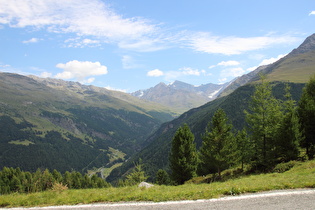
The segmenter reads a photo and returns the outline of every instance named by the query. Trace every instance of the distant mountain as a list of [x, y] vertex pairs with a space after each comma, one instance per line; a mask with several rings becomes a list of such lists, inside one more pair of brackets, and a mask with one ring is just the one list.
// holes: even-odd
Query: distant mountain
[[223, 85], [213, 84], [209, 83], [204, 85], [196, 86], [179, 81], [176, 81], [172, 83], [167, 85], [164, 83], [160, 83], [153, 87], [149, 89], [143, 90], [139, 90], [130, 94], [144, 100], [151, 101], [170, 107], [177, 110], [181, 113], [188, 110], [202, 105], [210, 101], [215, 99], [220, 92], [224, 90], [224, 88], [228, 86], [228, 83], [222, 84]]
[[163, 123], [174, 118], [174, 113], [167, 108], [152, 102], [146, 102], [127, 94], [96, 87], [83, 85], [79, 83], [53, 79], [45, 79], [32, 76], [27, 77], [22, 75], [0, 72], [0, 169], [4, 166], [13, 167], [19, 167], [24, 170], [34, 171], [38, 168], [56, 169], [60, 171], [70, 170], [85, 171], [94, 167], [110, 166], [118, 161], [123, 161], [122, 157], [128, 158], [143, 147], [144, 140]]
[[124, 175], [133, 167], [132, 163], [142, 159], [147, 174], [153, 179], [158, 169], [163, 169], [168, 170], [169, 163], [168, 160], [171, 143], [171, 141], [177, 129], [185, 123], [188, 124], [195, 136], [197, 147], [201, 147], [201, 136], [205, 131], [206, 126], [211, 120], [214, 113], [219, 107], [223, 108], [235, 129], [241, 129], [245, 124], [245, 120], [244, 109], [248, 109], [248, 103], [254, 91], [259, 72], [266, 74], [268, 80], [272, 82], [274, 95], [278, 98], [282, 98], [284, 94], [285, 83], [289, 84], [291, 88], [291, 93], [294, 100], [299, 101], [305, 83], [309, 81], [309, 77], [315, 74], [315, 49], [314, 34], [306, 39], [300, 47], [294, 50], [289, 54], [275, 63], [265, 66], [260, 67], [254, 71], [237, 79], [226, 89], [229, 93], [214, 100], [200, 107], [189, 110], [177, 118], [169, 122], [164, 123], [156, 132], [146, 139], [146, 143], [148, 146], [134, 156], [120, 167], [113, 170], [107, 181], [113, 181]]

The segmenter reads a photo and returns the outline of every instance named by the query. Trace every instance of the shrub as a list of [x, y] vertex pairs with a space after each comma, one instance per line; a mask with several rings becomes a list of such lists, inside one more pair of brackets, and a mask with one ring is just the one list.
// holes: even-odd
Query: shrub
[[67, 185], [63, 185], [62, 183], [54, 182], [51, 189], [52, 191], [60, 193], [64, 191], [68, 190], [68, 189]]
[[275, 166], [273, 170], [273, 172], [280, 173], [282, 173], [289, 170], [296, 165], [299, 164], [297, 161], [288, 161], [290, 162], [282, 163], [281, 163]]

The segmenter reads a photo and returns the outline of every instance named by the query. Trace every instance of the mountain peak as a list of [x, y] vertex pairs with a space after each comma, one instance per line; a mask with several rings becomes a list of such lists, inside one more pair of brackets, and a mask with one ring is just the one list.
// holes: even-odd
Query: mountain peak
[[315, 33], [306, 38], [304, 42], [297, 48], [292, 51], [291, 54], [301, 54], [311, 51], [315, 50]]

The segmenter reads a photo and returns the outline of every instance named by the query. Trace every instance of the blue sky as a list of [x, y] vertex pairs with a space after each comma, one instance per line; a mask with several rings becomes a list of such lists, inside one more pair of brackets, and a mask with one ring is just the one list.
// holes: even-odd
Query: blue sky
[[260, 65], [271, 63], [282, 57], [301, 44], [305, 38], [315, 32], [315, 0], [290, 1], [286, 0], [162, 0], [155, 1], [145, 0], [0, 0], [0, 71], [77, 81], [87, 84], [128, 92], [150, 88], [161, 82], [169, 83], [178, 80], [195, 85], [211, 83], [217, 84], [227, 82], [238, 76], [249, 72]]

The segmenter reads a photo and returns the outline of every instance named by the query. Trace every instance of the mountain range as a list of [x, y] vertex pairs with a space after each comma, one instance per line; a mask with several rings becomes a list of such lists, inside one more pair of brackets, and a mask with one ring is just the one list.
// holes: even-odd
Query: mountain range
[[8, 73], [0, 73], [0, 167], [6, 166], [19, 167], [24, 170], [34, 171], [38, 168], [58, 169], [59, 171], [72, 170], [85, 171], [94, 167], [107, 166], [118, 160], [122, 161], [141, 149], [146, 138], [164, 122], [171, 120], [176, 115], [171, 110], [156, 103], [144, 101], [125, 93], [114, 91], [110, 91], [104, 88], [83, 85], [79, 83], [53, 79], [45, 79], [32, 76], [25, 76]]
[[178, 111], [178, 112], [182, 113], [191, 109], [202, 105], [206, 103], [215, 99], [230, 83], [220, 84], [214, 84], [210, 83], [204, 85], [196, 86], [186, 83], [179, 81], [175, 81], [168, 85], [162, 82], [151, 88], [145, 90], [141, 90], [131, 93], [131, 95], [135, 96], [143, 100], [152, 101], [163, 105], [171, 108]]
[[107, 180], [112, 182], [123, 176], [134, 166], [133, 164], [141, 159], [147, 174], [153, 179], [158, 169], [162, 169], [169, 170], [168, 160], [170, 149], [172, 139], [177, 129], [185, 123], [189, 126], [192, 132], [195, 136], [195, 141], [198, 148], [201, 146], [201, 136], [205, 131], [206, 127], [209, 123], [214, 113], [219, 107], [224, 109], [234, 128], [238, 130], [242, 129], [245, 124], [245, 117], [244, 110], [248, 108], [248, 104], [258, 82], [260, 73], [265, 74], [267, 79], [273, 85], [273, 92], [276, 98], [283, 99], [284, 94], [285, 84], [289, 84], [291, 88], [291, 93], [294, 100], [299, 101], [305, 83], [309, 81], [310, 76], [315, 75], [315, 33], [309, 37], [296, 49], [283, 58], [272, 64], [265, 66], [258, 67], [255, 71], [249, 73], [238, 78], [226, 88], [221, 93], [217, 99], [197, 108], [191, 109], [172, 121], [164, 123], [156, 132], [146, 139], [148, 146], [134, 156], [120, 167], [113, 170]]
[[236, 79], [230, 84], [219, 85], [209, 84], [197, 87], [178, 81], [168, 85], [161, 83], [150, 89], [129, 94], [98, 87], [83, 85], [79, 83], [48, 78], [43, 78], [0, 72], [0, 166], [19, 167], [24, 170], [34, 171], [38, 168], [56, 169], [62, 172], [69, 170], [75, 170], [83, 172], [93, 169], [102, 167], [109, 168], [114, 165], [122, 165], [113, 170], [109, 176], [107, 181], [113, 181], [122, 177], [133, 167], [134, 163], [142, 159], [147, 174], [153, 179], [156, 171], [161, 168], [168, 170], [168, 156], [171, 140], [178, 127], [185, 123], [189, 125], [196, 138], [197, 147], [201, 144], [201, 136], [215, 111], [219, 107], [223, 108], [236, 129], [243, 127], [245, 121], [243, 111], [248, 105], [260, 72], [266, 74], [267, 78], [274, 86], [274, 91], [277, 97], [282, 97], [284, 83], [290, 83], [292, 95], [295, 100], [299, 100], [302, 89], [310, 76], [315, 73], [315, 34], [305, 40], [299, 47], [275, 63], [257, 68], [255, 71]]

